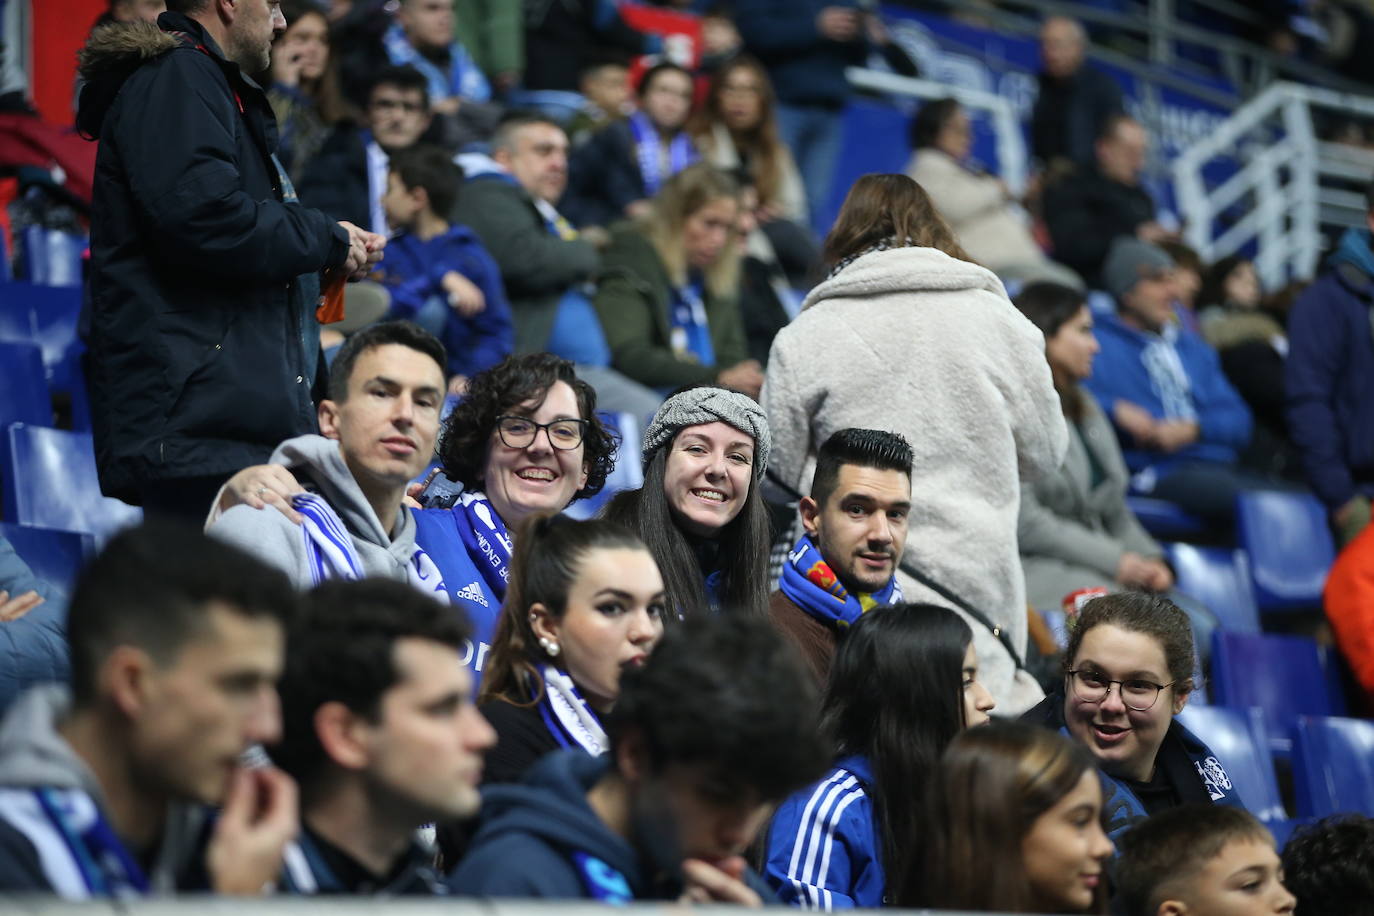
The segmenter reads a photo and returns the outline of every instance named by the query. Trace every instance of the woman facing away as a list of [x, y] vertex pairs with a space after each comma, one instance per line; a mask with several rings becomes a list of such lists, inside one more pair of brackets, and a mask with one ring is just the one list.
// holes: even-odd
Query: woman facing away
[[822, 720], [837, 746], [836, 764], [824, 780], [793, 795], [780, 806], [769, 829], [764, 876], [782, 901], [810, 909], [920, 905], [919, 901], [903, 898], [903, 877], [915, 867], [926, 830], [921, 786], [934, 774], [943, 749], [962, 729], [987, 724], [994, 701], [977, 679], [978, 662], [969, 626], [954, 612], [938, 606], [901, 604], [869, 610], [848, 630], [837, 650], [824, 700]]
[[1067, 444], [1067, 430], [1043, 351], [1043, 335], [1011, 305], [997, 276], [968, 259], [920, 186], [904, 175], [867, 175], [852, 187], [825, 247], [832, 274], [809, 294], [799, 317], [777, 334], [770, 355], [762, 401], [776, 434], [773, 477], [792, 493], [808, 492], [817, 448], [834, 432], [849, 427], [884, 429], [902, 434], [914, 448], [912, 507], [899, 581], [908, 599], [951, 601], [911, 577], [913, 569], [978, 612], [988, 624], [969, 616], [986, 684], [1001, 709], [1013, 714], [1029, 709], [1043, 694], [1033, 677], [1019, 666], [1027, 638], [1025, 585], [1015, 537], [1021, 483], [1059, 469]]

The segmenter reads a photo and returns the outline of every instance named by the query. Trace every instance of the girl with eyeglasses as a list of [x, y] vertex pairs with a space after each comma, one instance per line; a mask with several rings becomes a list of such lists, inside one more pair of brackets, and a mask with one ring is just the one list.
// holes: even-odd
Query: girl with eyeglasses
[[1109, 833], [1114, 839], [1134, 824], [1159, 811], [1190, 802], [1242, 804], [1221, 763], [1206, 744], [1176, 720], [1194, 688], [1194, 649], [1192, 629], [1187, 615], [1168, 598], [1141, 592], [1123, 592], [1092, 599], [1080, 611], [1066, 650], [1062, 686], [1022, 718], [1056, 728], [1088, 749], [1104, 774]]

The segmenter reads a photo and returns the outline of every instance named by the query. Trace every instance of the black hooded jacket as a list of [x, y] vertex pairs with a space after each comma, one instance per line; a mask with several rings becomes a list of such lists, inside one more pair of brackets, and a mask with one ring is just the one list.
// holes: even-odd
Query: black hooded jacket
[[320, 368], [312, 286], [318, 271], [345, 262], [348, 234], [324, 213], [299, 206], [273, 160], [277, 128], [264, 92], [220, 51], [196, 20], [165, 12], [156, 23], [120, 23], [96, 29], [81, 53], [82, 93], [77, 126], [99, 140], [92, 214], [89, 384], [100, 482], [105, 493], [136, 502], [139, 482], [230, 473], [265, 460], [278, 442], [316, 429], [311, 389]]

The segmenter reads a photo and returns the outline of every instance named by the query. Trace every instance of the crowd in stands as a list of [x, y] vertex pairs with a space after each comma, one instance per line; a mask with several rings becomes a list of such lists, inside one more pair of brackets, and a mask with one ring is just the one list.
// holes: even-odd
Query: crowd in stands
[[[612, 0], [113, 0], [81, 52], [77, 127], [98, 141], [82, 334], [100, 488], [143, 510], [145, 522], [114, 534], [71, 582], [44, 582], [0, 534], [0, 891], [120, 899], [168, 893], [410, 895], [1103, 914], [1361, 914], [1374, 898], [1374, 811], [1320, 820], [1276, 838], [1183, 710], [1205, 700], [1216, 609], [1182, 589], [1168, 552], [1131, 509], [1131, 496], [1172, 502], [1211, 543], [1233, 544], [1238, 495], [1255, 489], [1313, 493], [1342, 551], [1327, 591], [1330, 626], [1365, 696], [1374, 700], [1374, 336], [1374, 183], [1367, 225], [1345, 233], [1321, 276], [1295, 296], [1265, 288], [1243, 255], [1207, 264], [1182, 242], [1142, 179], [1152, 136], [1088, 59], [1085, 29], [1058, 15], [1043, 23], [1038, 98], [1028, 127], [1036, 173], [1020, 195], [973, 160], [971, 116], [954, 97], [924, 101], [910, 124], [910, 161], [854, 181], [833, 224], [823, 227], [851, 87], [844, 69], [873, 60], [908, 76], [917, 72], [870, 5], [840, 0], [656, 3], [695, 20], [701, 43], [687, 54]], [[1046, 624], [1057, 610], [1069, 620], [1060, 642]]]

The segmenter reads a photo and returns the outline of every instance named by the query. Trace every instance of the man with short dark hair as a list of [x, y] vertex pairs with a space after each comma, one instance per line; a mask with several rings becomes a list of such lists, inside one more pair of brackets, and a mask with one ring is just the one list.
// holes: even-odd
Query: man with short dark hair
[[329, 398], [319, 404], [319, 425], [323, 435], [300, 436], [281, 443], [267, 464], [242, 469], [223, 489], [216, 508], [224, 511], [209, 528], [211, 535], [234, 544], [288, 573], [296, 587], [306, 589], [326, 579], [377, 576], [405, 581], [433, 595], [446, 595], [440, 574], [428, 556], [414, 544], [415, 518], [402, 504], [407, 484], [422, 472], [433, 456], [445, 388], [443, 347], [432, 335], [410, 322], [387, 322], [367, 328], [347, 338], [330, 369]]
[[822, 687], [827, 682], [835, 648], [842, 631], [873, 606], [901, 603], [902, 593], [895, 576], [907, 535], [907, 519], [911, 506], [912, 448], [901, 435], [885, 431], [851, 428], [836, 431], [819, 449], [810, 495], [801, 499], [799, 509], [805, 532], [789, 554], [778, 589], [770, 598], [769, 612], [772, 623], [794, 643]]
[[[287, 776], [270, 768], [244, 769], [239, 758], [252, 744], [275, 741], [281, 725], [275, 684], [282, 668], [285, 631], [296, 602], [286, 578], [233, 547], [215, 542], [194, 529], [150, 524], [118, 534], [82, 573], [71, 598], [66, 632], [71, 654], [71, 687], [38, 686], [19, 698], [0, 726], [0, 892], [51, 892], [68, 899], [117, 898], [206, 887], [222, 893], [258, 893], [280, 873], [283, 848], [296, 831], [295, 787]], [[212, 827], [204, 806], [223, 805]]]
[[495, 732], [473, 705], [471, 677], [462, 660], [469, 631], [466, 618], [450, 607], [395, 581], [329, 581], [308, 594], [288, 639], [287, 666], [282, 682], [283, 740], [268, 752], [301, 786], [301, 835], [287, 850], [282, 885], [293, 892], [312, 894], [441, 894], [447, 892], [433, 866], [434, 851], [416, 838], [417, 829], [431, 822], [470, 818], [478, 811], [483, 752], [495, 743]]
[[84, 84], [77, 121], [84, 134], [100, 139], [92, 210], [88, 385], [102, 491], [156, 512], [197, 518], [222, 481], [237, 468], [264, 460], [276, 441], [314, 430], [313, 388], [322, 363], [315, 314], [322, 270], [360, 277], [380, 258], [386, 238], [300, 205], [276, 156], [276, 122], [264, 92], [248, 75], [268, 68], [273, 35], [287, 27], [276, 0], [172, 0], [156, 25], [136, 20], [95, 29], [80, 56]]
[[626, 669], [621, 676], [619, 697], [608, 721], [611, 752], [596, 759], [579, 750], [551, 754], [533, 768], [522, 784], [495, 786], [484, 792], [482, 820], [467, 854], [449, 881], [457, 893], [480, 896], [594, 900], [619, 904], [633, 900], [674, 900], [758, 905], [772, 896], [742, 857], [776, 803], [821, 775], [831, 753], [819, 730], [817, 693], [794, 651], [764, 622], [723, 615], [689, 620], [668, 633], [642, 669]]

